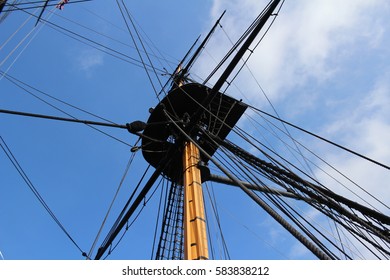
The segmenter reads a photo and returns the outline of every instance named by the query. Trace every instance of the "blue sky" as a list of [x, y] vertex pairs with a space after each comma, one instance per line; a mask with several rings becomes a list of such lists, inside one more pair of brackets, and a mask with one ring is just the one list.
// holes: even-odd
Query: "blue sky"
[[[385, 1], [306, 1], [286, 1], [274, 24], [249, 61], [249, 69], [244, 69], [227, 93], [269, 112], [273, 112], [257, 84], [259, 83], [283, 118], [389, 165], [390, 161], [390, 115], [389, 21], [390, 5]], [[60, 221], [83, 250], [89, 250], [131, 156], [130, 147], [103, 135], [83, 125], [0, 115], [0, 133], [37, 189]], [[157, 105], [157, 99], [143, 69], [118, 59], [71, 38], [43, 24], [36, 26], [33, 17], [12, 36], [29, 16], [21, 12], [13, 12], [0, 25], [0, 70], [53, 96], [120, 124], [148, 118], [148, 108]], [[194, 79], [204, 78], [230, 46], [228, 37], [235, 41], [262, 9], [266, 1], [226, 1], [210, 0], [183, 5], [179, 0], [165, 3], [158, 1], [127, 2], [128, 7], [142, 30], [156, 47], [156, 55], [165, 59], [152, 58], [157, 68], [171, 71], [200, 34], [205, 35], [224, 9], [228, 10], [221, 25], [193, 69]], [[5, 259], [82, 259], [81, 254], [46, 213], [3, 153], [0, 153], [0, 249]], [[306, 251], [264, 212], [235, 188], [209, 185], [215, 189], [225, 237], [232, 259], [311, 259], [315, 257]], [[137, 56], [115, 1], [93, 1], [81, 4], [66, 5], [63, 11], [49, 9], [44, 15], [52, 22], [92, 39], [134, 58]], [[387, 184], [390, 180], [389, 172], [293, 131], [296, 138], [388, 205], [390, 198]], [[158, 190], [147, 204], [139, 218], [110, 258], [117, 259], [150, 259], [158, 202]], [[0, 107], [4, 109], [56, 115], [61, 113], [38, 100], [2, 77], [0, 81]], [[146, 167], [142, 154], [138, 152], [132, 164], [106, 226], [107, 231]], [[248, 112], [239, 125], [259, 139], [263, 137], [282, 152], [289, 152], [264, 131], [256, 131], [250, 123]], [[138, 139], [119, 129], [104, 129], [108, 133], [131, 145]], [[350, 195], [349, 191], [341, 188], [316, 167], [316, 176], [342, 194]], [[80, 119], [92, 119], [87, 115], [48, 98], [53, 103]], [[322, 162], [317, 162], [320, 168], [326, 169]], [[31, 30], [30, 36], [18, 46]], [[388, 209], [380, 209], [388, 214]]]

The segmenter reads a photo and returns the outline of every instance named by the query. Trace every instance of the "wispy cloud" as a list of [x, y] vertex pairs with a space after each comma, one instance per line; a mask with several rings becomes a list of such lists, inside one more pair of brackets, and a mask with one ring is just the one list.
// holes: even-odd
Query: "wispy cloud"
[[[374, 48], [380, 42], [384, 32], [379, 16], [372, 14], [389, 7], [386, 1], [347, 1], [325, 0], [307, 1], [300, 0], [296, 1], [286, 1], [282, 11], [266, 38], [256, 51], [249, 64], [251, 68], [274, 101], [284, 97], [288, 91], [304, 85], [309, 81], [324, 82], [337, 73], [338, 69], [342, 66], [341, 62], [357, 49], [362, 42]], [[263, 1], [263, 5], [254, 0], [236, 1], [225, 1], [215, 0], [212, 12], [214, 18], [220, 15], [223, 9], [227, 9], [227, 14], [222, 24], [225, 31], [233, 39], [237, 38], [242, 32], [257, 15], [260, 10], [268, 1]], [[211, 42], [210, 53], [218, 60], [220, 54], [226, 52], [226, 44], [220, 44], [228, 41], [224, 33], [220, 31], [215, 40]], [[257, 88], [252, 81], [245, 89], [247, 94], [251, 94], [250, 88]], [[207, 72], [208, 68], [203, 66], [202, 70]], [[254, 97], [258, 97], [257, 92]]]
[[94, 69], [98, 67], [103, 65], [104, 61], [103, 56], [103, 54], [97, 51], [87, 50], [83, 50], [77, 57], [77, 66], [80, 71], [84, 72], [87, 76], [91, 76]]
[[[390, 138], [390, 88], [389, 75], [385, 74], [377, 80], [372, 89], [358, 102], [354, 104], [354, 108], [345, 112], [339, 112], [338, 120], [329, 124], [324, 130], [324, 134], [333, 139], [337, 139], [342, 144], [362, 153], [367, 156], [386, 164], [390, 164], [390, 148], [389, 144]], [[366, 191], [375, 193], [380, 198], [385, 201], [390, 201], [390, 194], [387, 187], [384, 186], [385, 182], [390, 182], [390, 174], [373, 165], [348, 154], [342, 154], [335, 152], [329, 152], [326, 156], [328, 160], [334, 164], [338, 169], [343, 170], [363, 186], [365, 187]], [[367, 196], [362, 194], [365, 198]]]
[[[387, 1], [381, 0], [366, 1], [362, 0], [316, 0], [312, 1], [286, 1], [282, 11], [272, 28], [249, 62], [250, 68], [277, 108], [281, 108], [283, 116], [292, 116], [294, 111], [304, 116], [317, 131], [327, 137], [384, 163], [390, 164], [390, 66], [382, 60], [388, 61], [390, 54], [388, 50], [390, 27], [387, 23], [390, 5]], [[374, 202], [365, 191], [374, 194], [385, 202], [390, 203], [390, 193], [384, 185], [390, 183], [390, 174], [356, 157], [327, 148], [315, 151], [336, 168], [345, 173], [354, 181], [365, 188], [366, 191], [352, 189], [369, 202]], [[214, 0], [211, 17], [216, 18], [227, 8], [227, 14], [222, 23], [224, 30], [232, 39], [237, 38], [268, 1], [243, 0], [239, 1]], [[259, 94], [259, 88], [248, 72], [242, 71], [240, 79], [240, 87], [252, 104], [262, 107], [265, 101]], [[219, 32], [208, 48], [209, 57], [198, 68], [206, 74], [210, 69], [210, 56], [218, 61], [229, 42], [224, 32]], [[329, 186], [340, 185], [322, 172], [317, 171], [316, 176]], [[302, 257], [301, 246], [292, 246], [290, 251], [293, 257]], [[335, 191], [350, 196], [351, 192], [345, 188], [331, 187]], [[348, 180], [335, 174], [340, 181], [351, 184]], [[380, 207], [385, 213], [389, 213], [388, 209]]]

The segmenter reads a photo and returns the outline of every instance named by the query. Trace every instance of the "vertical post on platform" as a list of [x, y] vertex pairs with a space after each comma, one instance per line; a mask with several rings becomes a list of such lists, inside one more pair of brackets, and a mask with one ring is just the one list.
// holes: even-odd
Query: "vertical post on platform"
[[183, 156], [183, 166], [184, 172], [183, 176], [184, 196], [184, 255], [186, 260], [206, 260], [209, 258], [208, 249], [208, 245], [206, 229], [206, 221], [205, 216], [203, 194], [201, 182], [201, 173], [198, 165], [200, 158], [199, 149], [191, 142], [185, 142]]

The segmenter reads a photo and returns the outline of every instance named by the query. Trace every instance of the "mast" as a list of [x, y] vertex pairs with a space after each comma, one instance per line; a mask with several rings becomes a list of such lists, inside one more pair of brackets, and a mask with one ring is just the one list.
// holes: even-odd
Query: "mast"
[[184, 143], [183, 160], [183, 176], [184, 198], [184, 257], [188, 260], [206, 260], [209, 258], [208, 249], [208, 245], [206, 229], [206, 223], [204, 207], [203, 194], [201, 180], [201, 173], [198, 164], [200, 160], [200, 156], [199, 149], [192, 142], [188, 141]]
[[[172, 159], [171, 165], [164, 167], [163, 174], [171, 180], [183, 185], [184, 193], [184, 258], [188, 260], [205, 260], [209, 258], [202, 184], [201, 170], [198, 166], [200, 162], [207, 162], [211, 157], [205, 157], [205, 153], [212, 156], [219, 147], [212, 144], [205, 137], [201, 129], [205, 129], [220, 139], [225, 139], [242, 115], [247, 106], [241, 102], [220, 92], [221, 88], [251, 45], [278, 5], [280, 0], [270, 2], [264, 13], [255, 22], [251, 30], [213, 88], [209, 88], [200, 84], [184, 84], [184, 76], [208, 40], [221, 18], [217, 22], [186, 67], [182, 70], [180, 64], [174, 75], [173, 87], [166, 97], [154, 108], [148, 121], [144, 133], [147, 137], [142, 140], [143, 152], [144, 158], [153, 166], [158, 167], [164, 164], [162, 151], [180, 150], [183, 154], [167, 156]], [[151, 125], [155, 123], [166, 123], [172, 123], [168, 125]], [[179, 127], [174, 127], [179, 123]], [[200, 153], [201, 148], [204, 152]], [[181, 169], [182, 173], [178, 174]]]
[[[183, 145], [183, 151], [182, 155], [183, 163], [183, 174], [184, 206], [184, 256], [184, 260], [206, 260], [209, 258], [206, 225], [202, 185], [201, 172], [197, 165], [200, 161], [200, 153], [198, 148], [192, 141], [185, 141]], [[183, 77], [179, 76], [182, 70], [180, 65], [179, 65], [174, 76], [178, 77], [176, 81], [174, 81], [179, 87], [183, 87]]]
[[[198, 167], [200, 160], [200, 154], [199, 149], [192, 141], [186, 141], [184, 145], [183, 158], [183, 169], [184, 176], [183, 180], [184, 194], [184, 239], [184, 249], [185, 259], [195, 260], [208, 259], [208, 253], [206, 229], [206, 221], [204, 213], [204, 205], [201, 181], [201, 173]], [[203, 105], [207, 106], [215, 97], [214, 93], [218, 92], [251, 44], [278, 5], [280, 1], [272, 1], [263, 18], [262, 17], [246, 40], [212, 89], [210, 94], [203, 100]], [[203, 110], [198, 110], [192, 117], [192, 121], [199, 122], [199, 116]], [[221, 19], [220, 17], [213, 29]]]

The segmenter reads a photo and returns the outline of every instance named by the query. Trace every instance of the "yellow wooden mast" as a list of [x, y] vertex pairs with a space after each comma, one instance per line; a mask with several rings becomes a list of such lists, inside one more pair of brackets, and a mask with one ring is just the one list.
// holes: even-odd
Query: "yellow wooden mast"
[[199, 149], [191, 142], [185, 142], [183, 154], [183, 166], [184, 172], [183, 176], [184, 196], [184, 258], [187, 260], [206, 260], [209, 258], [208, 249], [208, 245], [206, 229], [206, 221], [205, 216], [203, 194], [201, 182], [201, 173], [198, 164], [200, 160], [200, 156]]
[[[200, 160], [200, 156], [199, 149], [190, 141], [185, 141], [183, 148], [183, 177], [184, 199], [184, 260], [206, 260], [209, 258], [204, 205], [202, 186], [201, 173], [198, 164]], [[175, 82], [180, 88], [183, 84], [183, 80], [179, 78]], [[175, 74], [178, 75], [182, 69], [180, 64], [176, 70]]]

